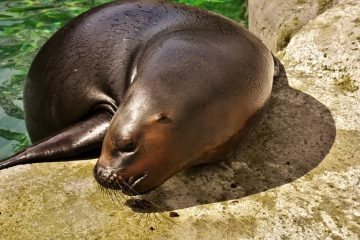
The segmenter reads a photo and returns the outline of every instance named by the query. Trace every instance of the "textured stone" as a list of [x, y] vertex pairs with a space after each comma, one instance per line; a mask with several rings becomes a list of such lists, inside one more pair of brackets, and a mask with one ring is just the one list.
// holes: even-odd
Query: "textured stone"
[[[360, 1], [354, 0], [341, 2], [309, 22], [293, 36], [286, 48], [277, 54], [286, 67], [275, 81], [274, 88], [266, 118], [225, 162], [192, 168], [176, 175], [156, 190], [143, 197], [159, 206], [163, 212], [141, 213], [132, 210], [125, 204], [127, 197], [102, 192], [92, 177], [92, 168], [95, 161], [81, 161], [24, 165], [0, 171], [0, 230], [2, 239], [297, 239], [360, 239], [360, 124], [359, 87]], [[170, 211], [175, 211], [179, 216], [175, 218], [170, 217]]]
[[327, 9], [335, 5], [339, 0], [290, 0], [286, 1], [282, 0], [254, 0], [249, 2], [249, 29], [263, 41], [267, 47], [273, 51], [281, 50], [286, 46], [293, 35], [307, 23], [318, 15], [322, 13]]
[[359, 111], [360, 93], [359, 89], [360, 83], [360, 2], [355, 0], [342, 2], [310, 22], [296, 35], [292, 38], [288, 46], [284, 52], [278, 54], [284, 56], [282, 59], [286, 67], [292, 86], [300, 90], [308, 93], [329, 107], [334, 116], [337, 128], [344, 129], [342, 128], [360, 131], [360, 116]]

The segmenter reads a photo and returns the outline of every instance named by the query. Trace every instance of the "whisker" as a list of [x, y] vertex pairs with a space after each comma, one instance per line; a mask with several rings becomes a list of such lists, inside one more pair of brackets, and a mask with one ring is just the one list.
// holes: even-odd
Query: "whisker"
[[113, 193], [116, 200], [119, 205], [122, 205], [122, 200], [121, 195], [119, 195], [118, 191], [114, 190], [111, 192]]
[[[176, 224], [175, 220], [171, 219], [165, 212], [167, 212], [165, 209], [141, 196], [139, 199], [131, 197], [133, 204], [129, 207], [136, 209], [138, 213], [146, 214], [146, 222], [154, 222], [163, 223], [170, 224], [173, 228], [172, 224]], [[114, 180], [109, 181], [109, 179], [105, 179], [105, 187], [98, 183], [98, 188], [99, 186], [102, 193], [104, 197], [105, 193], [114, 205], [119, 205], [123, 207], [124, 201], [128, 200], [128, 198], [118, 190], [124, 191], [128, 191], [135, 195], [140, 195], [136, 190], [121, 177], [119, 177]], [[136, 213], [133, 217], [137, 219], [138, 215]], [[154, 220], [152, 219], [154, 215]]]
[[120, 178], [120, 179], [125, 186], [130, 190], [131, 190], [131, 192], [135, 195], [139, 195], [139, 193], [134, 189], [121, 177]]
[[[150, 201], [149, 201], [144, 198], [143, 198], [139, 200], [135, 199], [135, 201], [141, 205], [141, 207], [145, 210], [149, 209], [149, 207], [144, 204], [142, 200], [146, 201], [148, 203], [153, 207], [156, 209], [163, 210], [160, 207]], [[130, 190], [131, 190], [132, 193], [136, 195], [140, 195], [136, 190], [127, 183], [124, 179], [120, 177], [120, 179], [125, 186]]]
[[[123, 190], [123, 186], [120, 184], [118, 180], [115, 181], [117, 185], [121, 191]], [[120, 176], [120, 178], [121, 178], [121, 177]]]
[[156, 219], [160, 222], [162, 221], [158, 218], [156, 212], [154, 215]]
[[104, 197], [104, 191], [101, 186], [98, 186], [103, 197]]
[[[145, 199], [141, 199], [139, 200], [135, 199], [136, 202], [140, 204], [143, 208], [144, 209], [148, 209], [148, 207], [144, 204], [143, 203], [141, 200], [145, 200], [146, 202], [150, 203], [151, 206], [154, 206], [154, 204], [149, 201], [148, 201]], [[140, 195], [139, 193], [128, 184], [127, 185], [126, 181], [123, 180], [125, 179], [120, 178], [125, 185], [126, 186], [136, 195]]]
[[115, 202], [113, 198], [112, 192], [108, 189], [106, 189], [107, 194], [113, 204], [115, 205]]
[[116, 201], [121, 204], [121, 201], [120, 203], [118, 199], [117, 196], [118, 198], [117, 191], [113, 189], [117, 188], [116, 187], [114, 183], [114, 182], [109, 183], [111, 184], [111, 188], [110, 192]]
[[[121, 198], [121, 200], [124, 200], [122, 201], [126, 200], [126, 197], [121, 193], [123, 192], [117, 191], [115, 191], [117, 196]], [[116, 184], [121, 190], [122, 188], [121, 184], [117, 181], [115, 181]]]

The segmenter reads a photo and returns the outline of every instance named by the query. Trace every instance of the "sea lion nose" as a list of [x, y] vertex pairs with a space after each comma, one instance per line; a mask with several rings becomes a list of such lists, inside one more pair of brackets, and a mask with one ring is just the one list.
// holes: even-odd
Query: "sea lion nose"
[[95, 177], [105, 177], [110, 174], [110, 170], [109, 172], [106, 167], [103, 166], [97, 162], [93, 169], [93, 173]]
[[125, 194], [130, 196], [133, 195], [137, 195], [138, 193], [134, 190], [133, 186], [135, 186], [145, 178], [146, 177], [145, 173], [138, 176], [131, 176], [129, 177], [127, 173], [122, 173], [118, 171], [111, 168], [107, 168], [98, 163], [94, 166], [93, 172], [96, 180], [103, 187], [115, 190], [120, 190]]
[[93, 169], [93, 173], [95, 178], [97, 181], [97, 182], [106, 187], [109, 183], [110, 185], [113, 180], [114, 182], [114, 179], [119, 177], [122, 179], [123, 179], [121, 175], [118, 175], [117, 171], [118, 171], [117, 169], [109, 168], [105, 167], [100, 164], [97, 163], [94, 167]]

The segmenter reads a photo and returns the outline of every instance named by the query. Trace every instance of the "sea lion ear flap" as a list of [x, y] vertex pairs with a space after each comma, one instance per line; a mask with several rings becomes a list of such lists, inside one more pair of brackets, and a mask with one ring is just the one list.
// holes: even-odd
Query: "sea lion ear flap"
[[172, 119], [168, 117], [166, 113], [160, 113], [156, 115], [155, 118], [155, 122], [167, 124], [172, 122]]

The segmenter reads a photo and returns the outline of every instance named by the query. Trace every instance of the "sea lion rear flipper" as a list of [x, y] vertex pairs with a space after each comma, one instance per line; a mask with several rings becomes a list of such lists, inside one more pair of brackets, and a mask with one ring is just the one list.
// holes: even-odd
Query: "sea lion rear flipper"
[[106, 112], [102, 113], [99, 113], [85, 120], [75, 124], [64, 130], [31, 146], [20, 152], [4, 160], [0, 161], [0, 169], [2, 169], [21, 164], [37, 162], [42, 162], [51, 161], [55, 159], [62, 159], [80, 154], [101, 146], [104, 137], [111, 120], [112, 115]]

